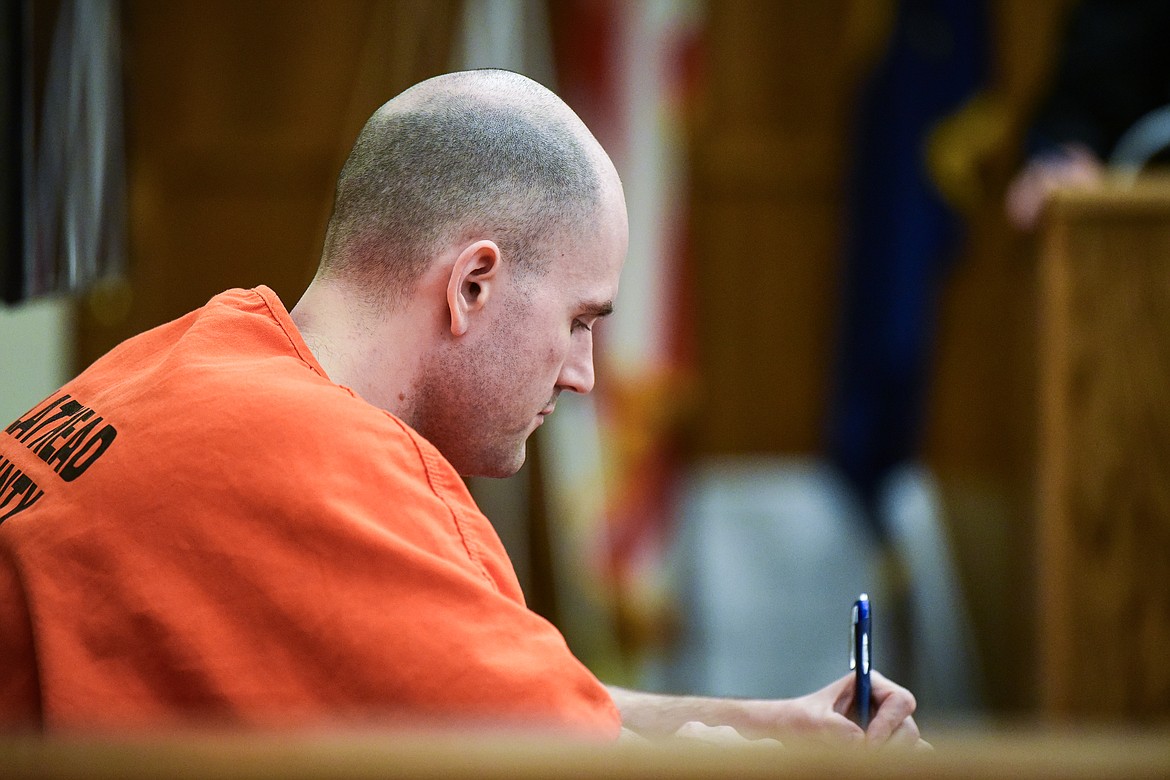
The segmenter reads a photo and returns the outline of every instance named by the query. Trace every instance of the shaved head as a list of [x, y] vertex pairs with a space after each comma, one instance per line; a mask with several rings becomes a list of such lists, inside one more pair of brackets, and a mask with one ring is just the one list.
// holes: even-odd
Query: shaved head
[[518, 272], [542, 272], [541, 250], [546, 241], [584, 231], [596, 213], [604, 191], [598, 165], [599, 146], [573, 112], [550, 91], [530, 79], [508, 71], [486, 70], [448, 74], [423, 81], [383, 105], [364, 126], [339, 176], [333, 212], [328, 228], [320, 272], [322, 276], [352, 280], [371, 295], [396, 297], [408, 293], [429, 264], [441, 243], [478, 237], [491, 238]]
[[319, 271], [290, 315], [329, 378], [394, 415], [427, 439], [463, 475], [504, 476], [515, 472], [525, 460], [527, 438], [553, 410], [560, 392], [589, 393], [594, 383], [592, 328], [613, 308], [628, 245], [628, 222], [620, 177], [605, 151], [573, 111], [549, 90], [518, 74], [493, 69], [449, 74], [424, 81], [383, 105], [364, 126], [340, 175]]

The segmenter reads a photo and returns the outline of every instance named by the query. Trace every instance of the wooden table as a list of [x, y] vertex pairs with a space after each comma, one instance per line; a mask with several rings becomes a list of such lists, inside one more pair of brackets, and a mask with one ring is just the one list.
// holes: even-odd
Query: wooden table
[[1028, 779], [1069, 778], [1170, 778], [1170, 728], [1159, 731], [1036, 732], [1025, 729], [999, 733], [971, 733], [936, 736], [934, 752], [900, 753], [768, 747], [722, 748], [675, 742], [646, 745], [592, 746], [546, 740], [457, 735], [341, 734], [311, 736], [181, 735], [120, 740], [70, 739], [0, 741], [0, 775], [11, 780], [38, 778], [120, 778], [126, 780], [151, 777], [233, 780], [245, 778], [445, 778], [526, 779], [627, 778], [715, 779], [772, 778], [981, 778], [1004, 777]]

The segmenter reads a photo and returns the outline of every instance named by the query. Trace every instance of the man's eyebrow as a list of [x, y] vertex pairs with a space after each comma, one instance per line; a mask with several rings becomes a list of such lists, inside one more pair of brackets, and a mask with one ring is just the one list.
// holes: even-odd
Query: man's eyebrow
[[589, 302], [583, 303], [580, 307], [580, 311], [584, 314], [600, 318], [612, 314], [614, 310], [613, 301], [606, 301], [604, 302]]

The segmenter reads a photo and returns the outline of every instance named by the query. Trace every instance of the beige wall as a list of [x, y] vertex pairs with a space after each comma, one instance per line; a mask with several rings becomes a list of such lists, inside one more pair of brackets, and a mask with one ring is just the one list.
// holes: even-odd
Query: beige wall
[[73, 315], [71, 302], [66, 298], [52, 298], [27, 303], [17, 306], [0, 306], [0, 427], [14, 420], [63, 383], [71, 375], [73, 359]]

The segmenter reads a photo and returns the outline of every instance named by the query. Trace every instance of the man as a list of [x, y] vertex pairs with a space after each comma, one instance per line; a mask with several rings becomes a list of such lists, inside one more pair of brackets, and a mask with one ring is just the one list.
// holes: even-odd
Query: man
[[[0, 442], [0, 485], [22, 485], [0, 500], [0, 722], [51, 729], [220, 723], [270, 726], [362, 721], [538, 728], [611, 738], [622, 728], [650, 735], [732, 728], [750, 736], [796, 734], [860, 742], [866, 736], [844, 716], [853, 691], [847, 678], [802, 700], [748, 702], [667, 697], [604, 688], [569, 652], [557, 630], [526, 608], [507, 556], [458, 475], [507, 476], [523, 464], [526, 439], [553, 409], [562, 390], [586, 393], [593, 387], [592, 329], [613, 307], [626, 248], [626, 216], [620, 181], [608, 157], [570, 109], [540, 85], [510, 72], [478, 71], [429, 79], [391, 100], [369, 119], [342, 171], [318, 275], [290, 314], [268, 288], [228, 291], [195, 312], [124, 343], [7, 428]], [[919, 742], [910, 693], [878, 677], [870, 742]]]

